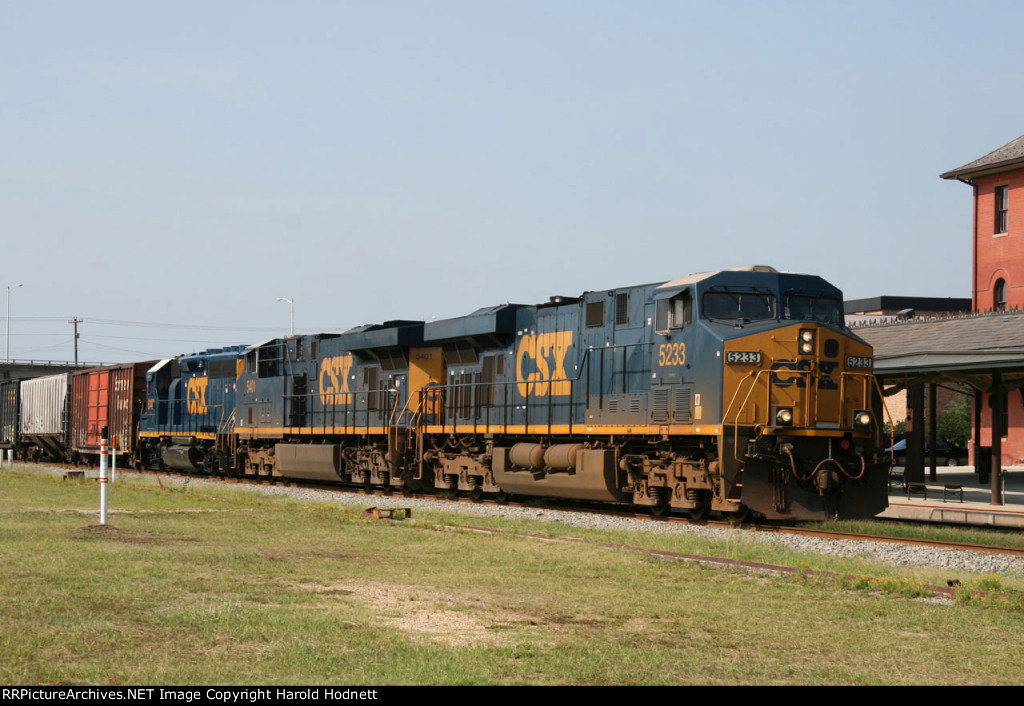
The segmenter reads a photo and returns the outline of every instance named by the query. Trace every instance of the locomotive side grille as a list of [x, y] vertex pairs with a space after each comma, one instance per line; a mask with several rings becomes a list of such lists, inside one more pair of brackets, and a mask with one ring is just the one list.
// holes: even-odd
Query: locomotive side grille
[[628, 323], [628, 293], [619, 293], [616, 297], [615, 325], [624, 325]]
[[689, 385], [676, 388], [674, 398], [674, 420], [679, 423], [690, 423], [692, 419], [690, 404], [691, 402], [691, 389]]
[[651, 418], [653, 422], [668, 422], [668, 413], [669, 391], [663, 390], [653, 390], [651, 398], [652, 402], [651, 413]]
[[378, 358], [383, 370], [387, 371], [391, 371], [403, 369], [407, 367], [407, 363], [403, 351], [399, 348], [392, 348], [383, 350], [378, 352]]
[[443, 343], [442, 348], [445, 361], [448, 365], [469, 364], [474, 364], [478, 362], [476, 351], [470, 343], [466, 341], [454, 341], [456, 342]]

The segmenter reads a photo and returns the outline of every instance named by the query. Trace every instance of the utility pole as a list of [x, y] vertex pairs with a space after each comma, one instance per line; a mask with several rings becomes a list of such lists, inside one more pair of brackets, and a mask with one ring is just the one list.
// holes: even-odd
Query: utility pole
[[6, 362], [10, 362], [9, 346], [10, 326], [10, 299], [12, 290], [23, 286], [22, 282], [16, 284], [7, 286], [7, 300], [6, 323], [6, 351], [5, 358]]
[[67, 322], [74, 325], [74, 361], [77, 366], [78, 363], [78, 341], [79, 337], [78, 328], [78, 324], [85, 322], [82, 320], [75, 317], [71, 320]]

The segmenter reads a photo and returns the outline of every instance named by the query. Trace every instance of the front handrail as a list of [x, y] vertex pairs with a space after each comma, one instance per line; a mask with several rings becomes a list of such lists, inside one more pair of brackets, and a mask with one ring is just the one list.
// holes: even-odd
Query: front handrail
[[[749, 424], [757, 428], [773, 426], [773, 421], [771, 417], [773, 381], [771, 375], [781, 371], [766, 369], [751, 371], [739, 381], [722, 418], [723, 427], [731, 426], [734, 439], [734, 460], [740, 463], [739, 434], [740, 419], [748, 408], [749, 402], [762, 376], [767, 376], [767, 382], [764, 386], [765, 396], [765, 419], [755, 419]], [[863, 395], [865, 406], [869, 404], [868, 386], [872, 381], [882, 401], [885, 414], [891, 420], [888, 408], [885, 404], [877, 378], [870, 372], [841, 371], [840, 376], [839, 394], [840, 408], [845, 407], [846, 380], [860, 379], [863, 387]], [[802, 418], [793, 420], [796, 427], [809, 427], [809, 403], [811, 396], [811, 378], [818, 371], [812, 370], [798, 370], [784, 369], [786, 376], [800, 376], [805, 377], [804, 385], [796, 388], [805, 390], [796, 403]], [[752, 381], [739, 406], [732, 412], [746, 381]], [[879, 420], [872, 414], [873, 430], [877, 437], [881, 439], [881, 429]], [[816, 406], [818, 402], [818, 396], [814, 395]]]

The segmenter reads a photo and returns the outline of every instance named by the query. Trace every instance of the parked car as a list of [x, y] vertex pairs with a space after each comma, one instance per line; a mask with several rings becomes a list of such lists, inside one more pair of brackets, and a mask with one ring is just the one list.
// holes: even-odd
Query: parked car
[[[968, 460], [968, 452], [966, 448], [951, 443], [943, 439], [937, 439], [936, 446], [937, 462], [949, 466], [955, 466], [966, 465]], [[885, 450], [885, 454], [889, 454], [894, 458], [895, 466], [905, 466], [907, 455], [907, 438], [897, 442], [891, 447]], [[927, 465], [930, 453], [929, 439], [925, 439], [925, 464]]]

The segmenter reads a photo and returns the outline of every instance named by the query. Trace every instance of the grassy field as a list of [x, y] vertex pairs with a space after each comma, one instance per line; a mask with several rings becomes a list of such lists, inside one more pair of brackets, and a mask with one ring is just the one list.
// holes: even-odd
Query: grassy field
[[[908, 597], [919, 582], [942, 583], [948, 578], [988, 587], [1015, 588], [1017, 580], [894, 568], [854, 559], [800, 555], [752, 541], [739, 532], [717, 543], [682, 535], [595, 532], [569, 527], [422, 512], [403, 522], [366, 520], [351, 506], [302, 503], [219, 485], [160, 486], [154, 478], [121, 475], [110, 491], [110, 525], [97, 527], [99, 486], [20, 469], [0, 471], [0, 683], [101, 685], [224, 684], [1019, 684], [1024, 615], [1013, 600], [941, 604]], [[751, 574], [590, 545], [541, 542], [516, 536], [480, 534], [452, 527], [461, 522], [700, 554], [799, 566], [883, 579], [852, 581]]]

